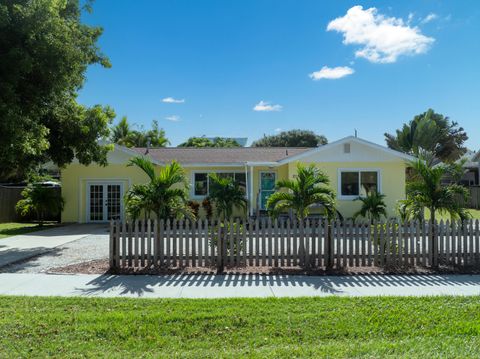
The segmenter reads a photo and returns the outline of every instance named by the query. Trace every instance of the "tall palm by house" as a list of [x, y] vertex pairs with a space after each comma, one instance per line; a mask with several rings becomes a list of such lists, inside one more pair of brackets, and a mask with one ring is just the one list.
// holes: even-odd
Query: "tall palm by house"
[[361, 217], [368, 219], [372, 223], [381, 219], [381, 217], [386, 217], [387, 213], [386, 209], [387, 207], [384, 201], [386, 195], [382, 194], [375, 191], [370, 193], [364, 197], [359, 197], [358, 200], [362, 202], [360, 210], [355, 213], [353, 217], [355, 219]]
[[278, 181], [276, 185], [276, 192], [271, 194], [267, 201], [267, 208], [273, 215], [277, 215], [282, 212], [292, 209], [299, 220], [303, 221], [309, 214], [312, 206], [319, 205], [323, 207], [328, 218], [332, 218], [336, 215], [335, 202], [335, 194], [333, 190], [330, 186], [330, 181], [327, 175], [313, 165], [305, 166], [299, 163], [297, 166], [297, 178]]
[[217, 174], [210, 174], [210, 185], [209, 189], [210, 193], [209, 198], [214, 204], [216, 209], [217, 214], [221, 219], [226, 220], [231, 219], [235, 209], [239, 209], [245, 212], [247, 203], [244, 190], [231, 178], [226, 177], [222, 177]]
[[141, 169], [149, 178], [149, 182], [145, 184], [141, 184], [133, 185], [127, 193], [125, 197], [126, 209], [127, 213], [133, 218], [138, 218], [143, 212], [147, 218], [153, 212], [157, 219], [163, 219], [183, 217], [193, 218], [194, 217], [187, 204], [188, 198], [188, 185], [185, 172], [177, 162], [173, 161], [160, 170], [158, 175], [155, 174], [155, 169], [153, 163], [148, 159], [144, 157], [135, 157], [129, 161], [128, 166], [135, 166]]
[[[465, 187], [455, 184], [442, 185], [442, 179], [449, 175], [452, 167], [441, 165], [432, 167], [420, 159], [410, 163], [413, 173], [413, 178], [407, 184], [407, 199], [402, 202], [406, 210], [406, 213], [409, 218], [423, 218], [424, 209], [429, 209], [430, 213], [431, 236], [430, 241], [431, 248], [434, 248], [435, 242], [435, 229], [434, 225], [437, 213], [446, 213], [450, 215], [452, 219], [464, 219], [469, 217], [468, 213], [462, 205], [462, 202], [466, 202], [469, 196], [468, 191]], [[459, 197], [464, 201], [459, 201]]]

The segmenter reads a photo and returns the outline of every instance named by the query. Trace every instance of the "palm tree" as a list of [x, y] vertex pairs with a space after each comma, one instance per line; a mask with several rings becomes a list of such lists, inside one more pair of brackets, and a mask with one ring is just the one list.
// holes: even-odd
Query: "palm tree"
[[372, 223], [381, 219], [381, 217], [387, 217], [386, 205], [384, 201], [385, 195], [376, 191], [370, 193], [365, 197], [359, 197], [357, 200], [361, 201], [362, 203], [360, 210], [355, 213], [353, 217], [355, 219], [361, 217], [368, 219]]
[[[465, 219], [469, 217], [469, 213], [465, 209], [462, 204], [468, 200], [468, 191], [465, 187], [455, 184], [442, 185], [442, 179], [451, 173], [453, 167], [444, 165], [430, 166], [421, 159], [419, 159], [410, 163], [413, 178], [407, 184], [407, 199], [401, 202], [404, 205], [408, 218], [418, 218], [423, 219], [423, 214], [426, 207], [430, 212], [430, 223], [431, 229], [430, 248], [434, 248], [435, 244], [435, 229], [436, 213], [448, 213], [452, 219]], [[459, 197], [464, 200], [459, 200]]]
[[156, 147], [164, 147], [170, 144], [169, 140], [165, 136], [165, 131], [158, 126], [158, 121], [154, 120], [152, 123], [152, 128], [146, 132], [141, 128], [138, 130], [133, 130], [128, 121], [126, 116], [124, 116], [117, 125], [113, 126], [112, 131], [111, 140], [115, 143], [128, 147], [145, 147], [149, 146]]
[[132, 130], [126, 116], [121, 118], [118, 124], [113, 127], [112, 130], [111, 140], [115, 143], [128, 147], [134, 146], [132, 135]]
[[161, 128], [159, 127], [157, 119], [152, 122], [152, 128], [144, 133], [144, 136], [147, 142], [147, 143], [142, 146], [145, 147], [149, 145], [153, 147], [165, 147], [170, 144], [170, 142], [165, 136], [165, 131]]
[[457, 161], [466, 151], [464, 144], [468, 137], [463, 128], [458, 126], [458, 124], [442, 114], [436, 113], [431, 109], [429, 110], [416, 116], [408, 123], [403, 125], [402, 129], [398, 129], [395, 134], [391, 134], [385, 133], [385, 137], [388, 147], [403, 152], [418, 156], [424, 152], [428, 152], [432, 154], [432, 159], [447, 162]]
[[210, 180], [210, 185], [209, 192], [210, 190], [209, 200], [215, 204], [217, 215], [224, 220], [228, 220], [232, 218], [234, 209], [239, 209], [246, 211], [247, 202], [244, 190], [235, 182], [233, 178], [225, 177], [213, 173], [209, 175]]
[[149, 178], [149, 183], [131, 186], [125, 197], [126, 211], [134, 219], [138, 218], [142, 212], [148, 217], [152, 211], [156, 215], [157, 219], [165, 219], [183, 217], [194, 219], [193, 214], [187, 205], [188, 199], [188, 184], [184, 171], [179, 164], [175, 161], [161, 169], [158, 175], [155, 174], [155, 168], [152, 162], [148, 159], [144, 157], [135, 157], [129, 161], [128, 166], [135, 166], [141, 169]]
[[40, 223], [38, 224], [42, 226], [47, 213], [57, 216], [63, 210], [64, 202], [60, 192], [53, 188], [49, 187], [45, 187], [40, 184], [34, 183], [28, 185], [21, 193], [23, 198], [16, 203], [16, 210], [22, 217], [31, 214], [35, 214]]
[[[282, 180], [277, 182], [276, 187], [277, 191], [270, 196], [267, 201], [267, 207], [272, 215], [276, 216], [280, 213], [289, 209], [293, 210], [300, 223], [300, 230], [304, 232], [304, 219], [309, 215], [311, 207], [315, 205], [321, 205], [324, 209], [329, 223], [337, 214], [335, 207], [335, 194], [333, 190], [330, 186], [330, 181], [328, 176], [312, 164], [306, 167], [299, 163], [297, 165], [297, 177], [293, 179]], [[328, 258], [327, 267], [331, 267], [330, 258], [330, 253], [331, 249], [330, 244], [331, 227], [329, 224], [329, 229], [327, 235], [326, 257]], [[305, 253], [305, 243], [301, 242], [299, 249], [299, 253]], [[306, 256], [302, 261], [306, 266], [310, 265], [308, 258]]]
[[330, 186], [330, 181], [327, 175], [317, 168], [312, 164], [306, 167], [299, 163], [297, 166], [297, 177], [294, 179], [281, 180], [277, 182], [276, 187], [277, 191], [270, 196], [267, 201], [267, 207], [271, 214], [275, 216], [282, 212], [292, 209], [295, 213], [297, 218], [302, 222], [309, 215], [311, 207], [315, 205], [319, 205], [323, 206], [328, 218], [333, 218], [336, 216], [335, 201], [335, 194], [333, 190]]

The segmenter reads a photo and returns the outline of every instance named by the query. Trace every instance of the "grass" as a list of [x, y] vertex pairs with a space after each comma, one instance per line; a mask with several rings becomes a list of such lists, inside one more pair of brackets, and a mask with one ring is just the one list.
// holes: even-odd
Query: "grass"
[[[448, 213], [442, 213], [436, 212], [436, 219], [439, 221], [443, 219], [445, 222], [448, 218], [449, 221], [451, 219]], [[474, 220], [475, 219], [480, 219], [480, 210], [472, 209], [468, 209], [468, 211]], [[428, 219], [430, 218], [430, 212], [427, 208], [425, 211], [425, 218]]]
[[11, 236], [17, 235], [24, 234], [50, 228], [51, 227], [56, 225], [56, 223], [45, 223], [43, 227], [39, 226], [38, 223], [20, 223], [12, 222], [10, 223], [0, 223], [0, 239]]
[[130, 356], [153, 357], [270, 357], [337, 357], [406, 357], [410, 358], [477, 357], [480, 350], [480, 297], [424, 297], [420, 298], [396, 297], [343, 298], [339, 297], [321, 298], [298, 298], [187, 300], [73, 298], [16, 297], [0, 297], [0, 353], [6, 357], [126, 357]]
[[[448, 218], [449, 221], [451, 219], [449, 214], [447, 213], [442, 213], [436, 212], [436, 219], [439, 221], [443, 219], [445, 222]], [[473, 219], [480, 219], [480, 210], [472, 209], [468, 209], [467, 211], [469, 212]], [[425, 218], [428, 219], [430, 218], [430, 211], [427, 209], [425, 209]]]

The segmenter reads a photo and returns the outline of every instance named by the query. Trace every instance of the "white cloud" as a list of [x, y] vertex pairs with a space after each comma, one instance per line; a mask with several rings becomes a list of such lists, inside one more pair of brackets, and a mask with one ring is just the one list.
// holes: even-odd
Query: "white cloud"
[[409, 13], [407, 20], [407, 24], [410, 25], [413, 20], [415, 15], [413, 14], [415, 13]]
[[167, 97], [162, 99], [162, 102], [167, 103], [184, 103], [185, 101], [185, 99], [176, 99], [172, 97]]
[[262, 100], [252, 108], [255, 111], [262, 111], [266, 112], [273, 111], [280, 111], [282, 110], [282, 106], [277, 104], [274, 105], [269, 103]]
[[334, 19], [327, 25], [327, 31], [336, 31], [342, 33], [344, 38], [343, 43], [347, 45], [351, 44], [364, 46], [355, 52], [356, 57], [362, 57], [374, 63], [393, 63], [402, 55], [412, 55], [421, 54], [427, 52], [432, 44], [435, 40], [422, 34], [418, 27], [412, 27], [405, 23], [401, 18], [387, 17], [378, 13], [376, 8], [371, 8], [364, 10], [362, 6], [354, 6], [348, 10], [345, 16]]
[[278, 128], [274, 129], [274, 132], [281, 132], [282, 130], [282, 128]]
[[424, 17], [421, 21], [422, 24], [425, 24], [437, 19], [438, 17], [438, 15], [434, 13], [432, 13], [428, 14], [425, 18]]
[[180, 121], [180, 117], [176, 115], [173, 115], [165, 117], [166, 120], [173, 122], [178, 122]]
[[339, 79], [346, 76], [350, 75], [354, 73], [354, 69], [353, 69], [349, 67], [337, 67], [331, 68], [327, 66], [323, 66], [321, 70], [309, 74], [309, 77], [313, 79], [313, 80], [328, 79]]

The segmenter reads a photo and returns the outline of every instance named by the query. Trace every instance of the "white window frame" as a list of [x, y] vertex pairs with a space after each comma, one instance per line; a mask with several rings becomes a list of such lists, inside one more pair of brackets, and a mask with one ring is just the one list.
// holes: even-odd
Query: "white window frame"
[[[219, 173], [217, 174], [224, 173], [243, 174], [247, 175], [245, 174], [244, 170], [196, 170], [191, 172], [190, 198], [196, 200], [202, 200], [209, 196], [209, 182], [208, 180], [209, 174], [214, 173]], [[195, 174], [207, 174], [207, 194], [205, 195], [195, 195]], [[248, 179], [246, 175], [246, 192], [248, 191]]]
[[[354, 200], [362, 196], [360, 194], [361, 178], [361, 172], [377, 172], [377, 191], [382, 194], [382, 174], [381, 169], [377, 168], [339, 168], [337, 172], [338, 183], [337, 184], [337, 198], [340, 200]], [[342, 195], [341, 189], [342, 180], [342, 176], [341, 176], [343, 172], [358, 172], [359, 195]]]

